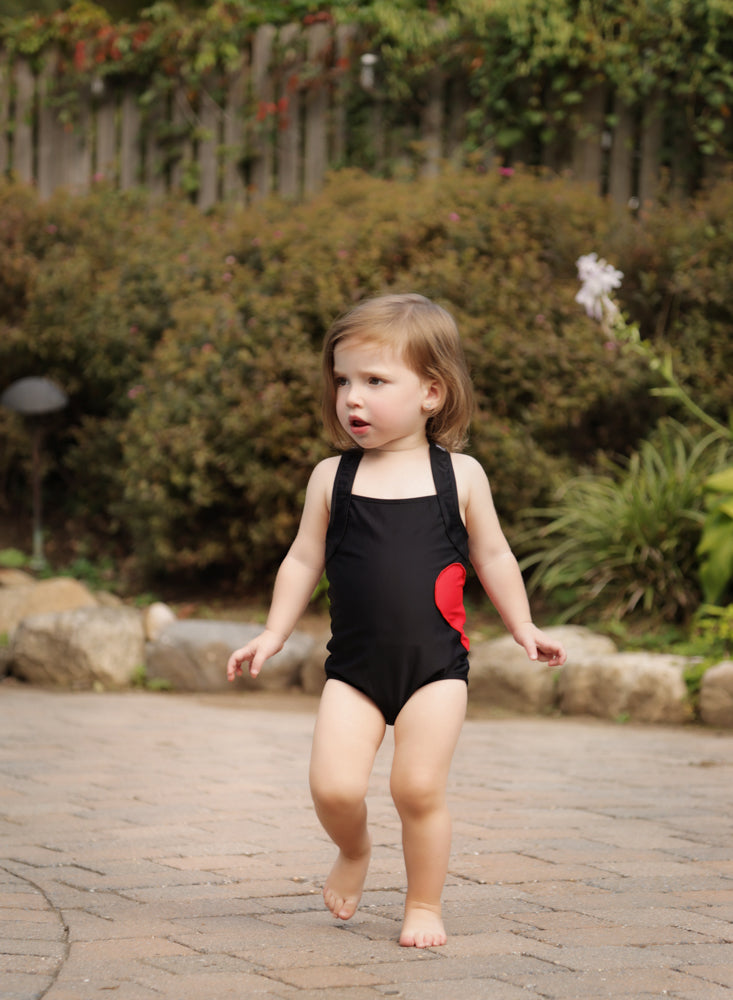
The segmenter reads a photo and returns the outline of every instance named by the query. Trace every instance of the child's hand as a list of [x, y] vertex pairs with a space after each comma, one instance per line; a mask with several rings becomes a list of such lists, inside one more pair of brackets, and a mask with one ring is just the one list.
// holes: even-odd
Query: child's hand
[[515, 641], [525, 649], [530, 659], [546, 662], [551, 666], [562, 666], [566, 660], [566, 651], [560, 642], [545, 634], [532, 623], [528, 622], [520, 626], [514, 633]]
[[265, 661], [282, 649], [284, 642], [282, 637], [266, 629], [245, 646], [233, 652], [229, 658], [227, 665], [227, 676], [230, 683], [238, 676], [244, 675], [242, 664], [249, 661], [249, 673], [254, 679], [258, 675]]

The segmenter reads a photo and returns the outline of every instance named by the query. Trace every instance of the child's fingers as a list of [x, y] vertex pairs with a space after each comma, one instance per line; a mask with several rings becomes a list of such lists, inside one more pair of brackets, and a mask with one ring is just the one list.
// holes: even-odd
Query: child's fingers
[[546, 647], [541, 650], [541, 659], [547, 661], [550, 665], [557, 666], [561, 665], [565, 662], [566, 656], [564, 648], [558, 645], [557, 646], [553, 645], [553, 646]]
[[248, 660], [252, 660], [253, 653], [248, 646], [232, 652], [227, 663], [227, 674], [228, 680], [233, 681], [237, 676], [241, 676], [243, 672], [242, 664]]
[[540, 658], [540, 651], [533, 640], [528, 637], [522, 644], [529, 659], [534, 661]]

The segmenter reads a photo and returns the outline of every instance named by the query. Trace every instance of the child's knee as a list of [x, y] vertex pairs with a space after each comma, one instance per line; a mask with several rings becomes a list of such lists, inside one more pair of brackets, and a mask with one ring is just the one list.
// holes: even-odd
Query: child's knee
[[356, 782], [347, 778], [339, 779], [332, 777], [325, 777], [311, 772], [310, 779], [310, 785], [311, 795], [316, 806], [332, 812], [352, 810], [363, 802], [366, 794], [366, 789]]
[[420, 816], [430, 812], [442, 806], [444, 801], [444, 791], [440, 783], [436, 783], [432, 775], [417, 771], [403, 775], [392, 775], [390, 786], [392, 797], [398, 812], [402, 815]]

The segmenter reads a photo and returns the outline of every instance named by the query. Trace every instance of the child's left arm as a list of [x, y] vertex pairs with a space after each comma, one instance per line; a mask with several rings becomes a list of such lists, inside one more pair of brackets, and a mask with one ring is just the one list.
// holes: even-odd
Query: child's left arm
[[563, 645], [534, 625], [525, 586], [518, 563], [503, 533], [495, 508], [488, 479], [478, 462], [466, 455], [454, 456], [454, 466], [469, 538], [469, 553], [472, 564], [482, 585], [516, 642], [525, 649], [530, 659], [544, 661], [556, 667], [565, 663], [566, 655]]

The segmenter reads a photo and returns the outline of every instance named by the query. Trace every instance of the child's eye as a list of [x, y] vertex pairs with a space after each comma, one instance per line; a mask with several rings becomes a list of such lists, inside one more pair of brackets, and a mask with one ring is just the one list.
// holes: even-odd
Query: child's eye
[[384, 379], [376, 376], [373, 376], [368, 379], [368, 385], [379, 385], [384, 384]]
[[348, 384], [348, 380], [342, 376], [337, 376], [334, 378], [335, 386], [338, 388], [343, 387]]

